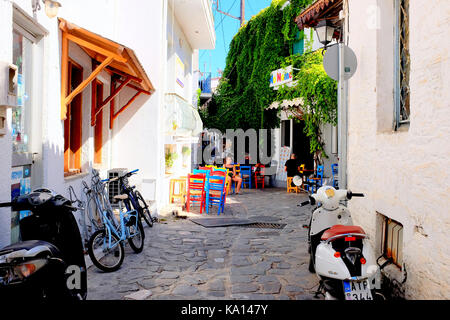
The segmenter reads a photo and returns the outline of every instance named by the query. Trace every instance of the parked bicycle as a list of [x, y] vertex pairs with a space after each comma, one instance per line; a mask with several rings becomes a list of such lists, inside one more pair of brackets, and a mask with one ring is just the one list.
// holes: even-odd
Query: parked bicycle
[[137, 190], [135, 186], [130, 186], [129, 183], [128, 178], [133, 175], [136, 174], [139, 169], [136, 169], [125, 174], [119, 177], [114, 178], [109, 181], [118, 180], [120, 188], [120, 193], [126, 195], [123, 199], [125, 206], [128, 211], [133, 209], [137, 210], [141, 219], [143, 218], [149, 227], [153, 227], [153, 223], [156, 219], [151, 216], [150, 210], [148, 206], [141, 193]]
[[135, 210], [126, 211], [120, 210], [119, 219], [118, 223], [120, 227], [115, 227], [115, 216], [110, 217], [105, 211], [102, 215], [104, 225], [104, 229], [96, 231], [91, 237], [88, 244], [88, 253], [94, 265], [105, 272], [111, 272], [119, 269], [124, 259], [124, 242], [126, 239], [134, 252], [138, 253], [142, 252], [144, 245], [144, 231], [142, 223], [138, 220], [138, 212]]
[[[96, 169], [92, 169], [91, 184], [90, 188], [85, 181], [82, 181], [83, 187], [83, 191], [86, 201], [83, 201], [78, 198], [72, 186], [69, 186], [69, 196], [70, 200], [80, 213], [79, 224], [82, 230], [83, 246], [85, 251], [87, 251], [87, 245], [91, 236], [95, 231], [103, 229], [102, 214], [103, 212], [112, 217], [113, 215], [113, 210], [108, 197], [104, 182], [100, 178], [99, 173]], [[112, 220], [116, 228], [119, 227], [114, 218]]]
[[87, 253], [87, 245], [91, 235], [96, 231], [102, 229], [103, 225], [101, 217], [101, 213], [95, 199], [94, 192], [89, 187], [85, 181], [82, 181], [83, 185], [83, 192], [85, 195], [85, 201], [80, 200], [77, 196], [72, 186], [69, 186], [68, 190], [69, 192], [69, 198], [72, 204], [80, 213], [78, 221], [81, 228], [81, 232], [83, 241], [82, 242], [85, 253]]

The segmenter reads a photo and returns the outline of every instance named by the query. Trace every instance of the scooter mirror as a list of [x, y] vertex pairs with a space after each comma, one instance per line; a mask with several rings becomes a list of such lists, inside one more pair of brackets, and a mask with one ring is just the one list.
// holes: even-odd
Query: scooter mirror
[[293, 180], [294, 185], [297, 185], [295, 186], [300, 187], [302, 185], [302, 181], [303, 182], [301, 177], [299, 176], [294, 176], [292, 182]]

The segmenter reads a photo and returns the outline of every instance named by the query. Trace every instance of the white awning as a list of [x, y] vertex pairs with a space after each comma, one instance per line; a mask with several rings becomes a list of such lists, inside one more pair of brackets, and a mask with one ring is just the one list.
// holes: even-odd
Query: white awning
[[283, 100], [282, 102], [274, 101], [271, 105], [266, 108], [266, 110], [282, 108], [280, 109], [285, 110], [289, 108], [290, 107], [296, 107], [300, 108], [303, 107], [304, 103], [303, 99], [301, 98], [295, 98], [291, 100]]
[[203, 129], [203, 124], [197, 110], [190, 104], [176, 94], [166, 94], [165, 105], [165, 134], [174, 137], [195, 137], [199, 135]]

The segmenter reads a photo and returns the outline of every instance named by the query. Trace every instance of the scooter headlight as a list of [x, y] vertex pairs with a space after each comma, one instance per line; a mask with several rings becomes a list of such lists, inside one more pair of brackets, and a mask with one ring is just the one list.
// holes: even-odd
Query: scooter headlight
[[14, 273], [22, 279], [28, 277], [46, 265], [47, 261], [48, 260], [42, 259], [38, 259], [40, 260], [34, 260], [14, 266], [13, 271], [14, 269]]

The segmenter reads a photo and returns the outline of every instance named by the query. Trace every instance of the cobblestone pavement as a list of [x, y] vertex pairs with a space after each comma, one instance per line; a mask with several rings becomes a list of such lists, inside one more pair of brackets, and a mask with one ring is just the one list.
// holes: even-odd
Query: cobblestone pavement
[[[308, 271], [308, 257], [306, 241], [307, 231], [303, 225], [308, 223], [310, 208], [300, 208], [296, 205], [307, 198], [304, 194], [287, 194], [285, 189], [268, 188], [263, 190], [246, 189], [239, 195], [228, 196], [224, 214], [218, 217], [232, 217], [254, 219], [260, 222], [271, 222], [287, 224], [283, 229], [263, 229], [236, 227], [205, 228], [186, 219], [169, 219], [155, 224], [153, 228], [145, 228], [146, 233], [145, 246], [142, 253], [136, 255], [127, 244], [125, 260], [121, 268], [113, 273], [103, 273], [92, 265], [88, 271], [88, 299], [122, 299], [131, 294], [134, 299], [295, 299], [307, 300], [312, 299], [318, 286], [318, 278]], [[188, 216], [217, 218], [217, 214], [203, 215], [191, 212]]]

